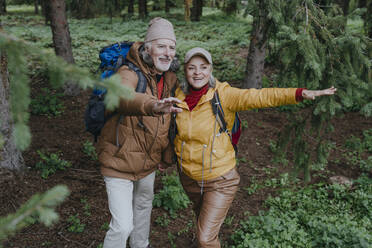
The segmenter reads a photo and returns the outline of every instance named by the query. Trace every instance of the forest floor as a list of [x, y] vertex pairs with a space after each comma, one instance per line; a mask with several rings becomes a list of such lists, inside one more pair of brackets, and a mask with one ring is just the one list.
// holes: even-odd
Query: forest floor
[[[88, 140], [92, 141], [92, 136], [84, 131], [83, 114], [90, 93], [84, 92], [77, 97], [63, 97], [64, 111], [61, 115], [56, 117], [38, 116], [32, 115], [29, 121], [33, 137], [31, 147], [23, 153], [25, 162], [29, 169], [22, 175], [13, 175], [9, 173], [2, 177], [0, 181], [1, 192], [0, 197], [1, 206], [0, 211], [0, 217], [14, 212], [34, 194], [40, 192], [44, 192], [56, 185], [61, 184], [67, 185], [71, 194], [57, 209], [61, 219], [49, 229], [38, 223], [28, 226], [4, 242], [4, 247], [97, 247], [103, 242], [107, 224], [110, 220], [106, 191], [103, 179], [99, 171], [99, 165], [97, 161], [93, 161], [82, 151], [83, 143]], [[287, 123], [286, 113], [271, 109], [241, 112], [241, 117], [247, 126], [243, 131], [240, 141], [238, 157], [239, 161], [238, 170], [241, 177], [240, 188], [228, 214], [228, 221], [222, 225], [220, 236], [224, 247], [228, 247], [228, 241], [232, 233], [239, 225], [239, 221], [246, 218], [250, 215], [257, 215], [260, 210], [265, 210], [264, 202], [267, 197], [278, 193], [278, 189], [267, 187], [258, 190], [252, 194], [248, 194], [244, 188], [251, 185], [253, 179], [262, 182], [266, 179], [278, 177], [282, 174], [292, 170], [292, 163], [286, 166], [276, 165], [271, 162], [273, 155], [269, 148], [270, 141], [276, 140], [278, 134]], [[328, 180], [330, 176], [339, 175], [354, 179], [360, 175], [360, 170], [345, 163], [341, 147], [350, 136], [362, 137], [362, 131], [372, 127], [372, 119], [364, 117], [357, 113], [348, 113], [333, 120], [334, 133], [325, 134], [337, 147], [331, 151], [329, 163], [325, 170], [313, 173], [312, 182]], [[150, 240], [154, 248], [178, 247], [183, 248], [196, 248], [194, 228], [189, 225], [193, 219], [191, 205], [187, 209], [179, 211], [176, 219], [171, 218], [169, 223], [165, 228], [154, 221], [166, 213], [163, 208], [153, 208]], [[62, 158], [71, 162], [73, 166], [63, 171], [58, 171], [46, 179], [42, 179], [39, 171], [34, 169], [35, 165], [40, 159], [37, 150], [52, 153], [60, 152]], [[82, 233], [70, 232], [68, 228], [71, 224], [68, 219], [76, 214], [85, 228]], [[155, 187], [155, 193], [161, 189], [161, 176], [157, 176]], [[168, 168], [167, 173], [171, 172], [175, 168]], [[312, 148], [312, 141], [309, 137], [309, 144]]]

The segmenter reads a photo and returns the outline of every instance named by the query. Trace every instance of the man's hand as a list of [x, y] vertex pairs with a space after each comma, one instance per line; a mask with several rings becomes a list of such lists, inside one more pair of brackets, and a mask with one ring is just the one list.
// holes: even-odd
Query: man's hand
[[338, 90], [332, 86], [332, 87], [327, 89], [321, 90], [303, 90], [302, 93], [302, 97], [305, 99], [313, 100], [318, 96], [329, 95], [333, 95]]
[[156, 102], [153, 108], [153, 111], [156, 113], [167, 113], [174, 112], [179, 113], [177, 112], [182, 112], [182, 109], [174, 106], [173, 105], [181, 102], [180, 100], [174, 97], [168, 97], [170, 98], [165, 98]]

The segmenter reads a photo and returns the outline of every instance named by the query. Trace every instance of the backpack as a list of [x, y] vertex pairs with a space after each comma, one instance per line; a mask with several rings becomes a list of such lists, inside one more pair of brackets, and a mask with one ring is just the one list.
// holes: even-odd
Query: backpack
[[[122, 42], [120, 43], [116, 43], [105, 47], [101, 49], [99, 53], [99, 57], [101, 61], [100, 65], [98, 69], [102, 71], [101, 75], [101, 79], [107, 78], [111, 76], [123, 65], [127, 65], [131, 70], [135, 71], [138, 77], [138, 81], [137, 86], [135, 91], [140, 93], [144, 93], [147, 87], [147, 81], [145, 77], [139, 68], [132, 63], [125, 59], [129, 50], [133, 43], [134, 42]], [[87, 105], [84, 118], [85, 123], [86, 131], [90, 132], [94, 137], [95, 143], [100, 134], [101, 130], [106, 122], [117, 113], [116, 111], [105, 117], [105, 109], [104, 100], [107, 90], [104, 88], [95, 88], [92, 93]], [[123, 116], [121, 115], [118, 122], [120, 122]]]
[[219, 96], [218, 91], [215, 91], [214, 95], [211, 101], [212, 108], [213, 112], [216, 116], [218, 122], [220, 126], [220, 130], [219, 131], [220, 133], [225, 132], [230, 136], [230, 139], [235, 151], [236, 154], [238, 151], [237, 145], [240, 138], [241, 132], [241, 120], [238, 113], [236, 112], [233, 126], [231, 132], [227, 129], [227, 124], [224, 117], [224, 113], [220, 100]]

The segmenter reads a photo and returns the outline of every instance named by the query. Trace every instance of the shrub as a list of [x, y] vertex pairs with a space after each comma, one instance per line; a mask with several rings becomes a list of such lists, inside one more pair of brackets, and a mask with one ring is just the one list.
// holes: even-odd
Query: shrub
[[235, 248], [252, 247], [272, 248], [281, 247], [294, 247], [298, 248], [303, 247], [343, 247], [347, 248], [352, 247], [371, 247], [372, 239], [372, 223], [370, 217], [372, 214], [372, 201], [370, 196], [372, 192], [372, 187], [371, 180], [366, 175], [358, 180], [358, 184], [352, 190], [338, 184], [326, 186], [309, 187], [299, 190], [298, 192], [287, 190], [277, 197], [270, 197], [265, 203], [271, 208], [267, 213], [261, 212], [259, 216], [253, 216], [248, 219], [241, 222], [241, 226], [231, 237], [231, 247]]
[[95, 161], [95, 160], [99, 159], [98, 158], [95, 147], [94, 147], [92, 142], [88, 141], [85, 141], [83, 144], [83, 153], [90, 157], [90, 159]]
[[59, 154], [55, 153], [52, 153], [48, 155], [38, 150], [37, 152], [42, 160], [37, 163], [35, 167], [37, 169], [41, 171], [41, 177], [45, 179], [48, 178], [49, 175], [53, 174], [58, 170], [64, 170], [68, 167], [71, 167], [71, 163], [62, 159], [59, 158]]
[[78, 218], [78, 214], [74, 215], [72, 215], [68, 218], [68, 222], [72, 223], [71, 224], [68, 228], [68, 231], [76, 233], [80, 233], [84, 231], [86, 225], [81, 223], [80, 219]]
[[46, 88], [42, 88], [41, 91], [42, 91], [36, 98], [31, 100], [31, 113], [35, 115], [57, 116], [63, 113], [63, 109], [64, 107], [61, 101], [58, 97], [60, 97], [64, 94], [60, 93], [53, 94], [50, 90]]
[[163, 176], [162, 179], [163, 188], [155, 195], [153, 203], [154, 207], [162, 207], [170, 213], [171, 217], [175, 218], [175, 215], [177, 210], [186, 208], [190, 202], [188, 198], [183, 189], [178, 176], [175, 170], [172, 174]]

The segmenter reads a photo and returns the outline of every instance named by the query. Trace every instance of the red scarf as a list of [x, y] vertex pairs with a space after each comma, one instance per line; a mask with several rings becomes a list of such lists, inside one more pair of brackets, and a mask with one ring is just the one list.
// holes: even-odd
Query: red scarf
[[158, 99], [161, 99], [162, 94], [164, 86], [164, 79], [162, 78], [164, 78], [162, 75], [161, 77], [157, 84], [157, 88], [158, 92], [157, 91]]
[[190, 89], [190, 93], [186, 96], [185, 101], [187, 103], [190, 110], [191, 112], [193, 109], [197, 104], [201, 97], [207, 93], [208, 92], [209, 84], [204, 85], [201, 89], [195, 90], [191, 88]]

